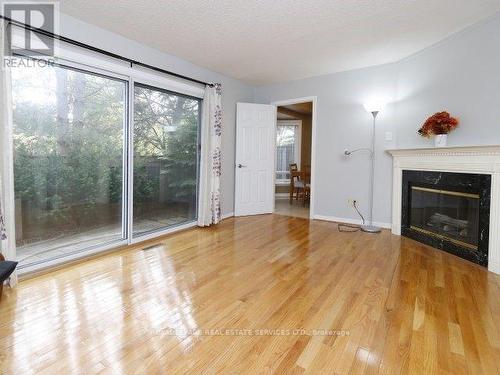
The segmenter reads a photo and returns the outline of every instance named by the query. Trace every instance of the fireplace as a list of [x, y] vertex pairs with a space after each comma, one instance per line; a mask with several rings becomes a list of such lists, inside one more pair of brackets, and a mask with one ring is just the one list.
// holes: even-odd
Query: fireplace
[[484, 266], [488, 265], [491, 177], [487, 174], [454, 173], [442, 172], [403, 170], [402, 180], [402, 193], [401, 234], [424, 243]]
[[[405, 235], [488, 267], [488, 270], [500, 275], [500, 144], [490, 146], [467, 146], [436, 148], [423, 148], [388, 150], [393, 159], [392, 216], [391, 232], [395, 235]], [[430, 189], [479, 195], [479, 199], [467, 200], [466, 214], [463, 207], [459, 211], [458, 220], [466, 220], [468, 230], [460, 235], [458, 228], [453, 230], [453, 226], [444, 228], [443, 217], [438, 217], [439, 226], [430, 229], [426, 227], [420, 228], [433, 233], [431, 234], [411, 228], [411, 201], [412, 185]], [[466, 202], [451, 200], [451, 201], [435, 202], [438, 208], [437, 213], [453, 217], [445, 208], [451, 205], [457, 209], [457, 204], [464, 206]], [[478, 224], [471, 230], [474, 219], [473, 211], [474, 202], [479, 203]], [[413, 227], [422, 226], [422, 220], [418, 222], [417, 213], [414, 213]], [[477, 227], [477, 244], [474, 236]], [[453, 196], [448, 193], [446, 199]], [[452, 221], [456, 228], [457, 222]], [[405, 176], [403, 184], [403, 173]]]

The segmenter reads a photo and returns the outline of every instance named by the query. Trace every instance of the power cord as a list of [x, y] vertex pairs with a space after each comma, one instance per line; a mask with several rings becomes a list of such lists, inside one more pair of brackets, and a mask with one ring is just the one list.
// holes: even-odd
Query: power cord
[[[361, 230], [360, 226], [348, 224], [339, 223], [338, 226], [338, 231], [341, 232], [356, 232]], [[365, 226], [365, 221], [364, 217], [361, 213], [357, 206], [357, 202], [355, 199], [352, 204], [355, 210], [361, 218], [363, 226], [364, 224]]]
[[353, 206], [358, 214], [361, 218], [362, 220], [362, 224], [365, 225], [365, 219], [361, 213], [357, 206], [357, 202], [355, 199], [353, 202]]

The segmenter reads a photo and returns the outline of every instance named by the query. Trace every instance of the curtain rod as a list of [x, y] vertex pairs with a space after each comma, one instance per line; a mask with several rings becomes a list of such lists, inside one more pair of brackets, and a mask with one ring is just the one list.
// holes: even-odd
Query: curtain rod
[[150, 69], [158, 72], [203, 85], [210, 86], [214, 86], [212, 84], [173, 72], [151, 65], [122, 56], [115, 53], [104, 50], [54, 33], [17, 21], [0, 14], [0, 18], [12, 24], [23, 28], [27, 30], [41, 34], [58, 40], [67, 43], [113, 58], [128, 62], [128, 63]]

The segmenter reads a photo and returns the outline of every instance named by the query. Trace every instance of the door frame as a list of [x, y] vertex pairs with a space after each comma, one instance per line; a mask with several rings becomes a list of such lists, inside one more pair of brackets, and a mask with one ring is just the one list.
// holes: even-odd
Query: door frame
[[[311, 150], [311, 191], [310, 202], [309, 217], [311, 220], [314, 219], [314, 206], [316, 191], [316, 156], [317, 110], [317, 96], [307, 96], [309, 97], [304, 97], [289, 99], [274, 101], [269, 103], [277, 107], [286, 105], [297, 104], [308, 102], [312, 102], [313, 106], [312, 111], [312, 126], [311, 133], [312, 131]], [[274, 183], [274, 190], [276, 185], [275, 181], [276, 177], [274, 173], [273, 185]], [[276, 149], [276, 136], [274, 137], [275, 151]], [[276, 150], [274, 156], [275, 160], [275, 168], [276, 170]], [[275, 127], [277, 127], [277, 118], [276, 120]], [[275, 129], [275, 135], [277, 130]]]

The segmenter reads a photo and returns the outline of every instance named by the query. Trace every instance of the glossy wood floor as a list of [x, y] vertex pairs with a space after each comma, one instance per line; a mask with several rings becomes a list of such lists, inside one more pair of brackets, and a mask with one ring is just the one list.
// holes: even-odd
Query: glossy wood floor
[[310, 218], [309, 203], [305, 207], [302, 202], [297, 200], [293, 200], [291, 204], [288, 198], [285, 199], [275, 199], [275, 208], [274, 213], [278, 215], [283, 215], [291, 217], [298, 217], [306, 219]]
[[11, 374], [94, 374], [98, 373], [159, 374], [344, 374], [352, 373], [497, 374], [500, 366], [500, 278], [475, 265], [407, 239], [391, 236], [387, 230], [379, 235], [360, 233], [338, 233], [336, 224], [275, 215], [228, 219], [215, 228], [190, 230], [163, 239], [157, 246], [144, 249], [128, 249], [22, 282], [16, 290], [7, 290], [0, 305], [0, 372]]

